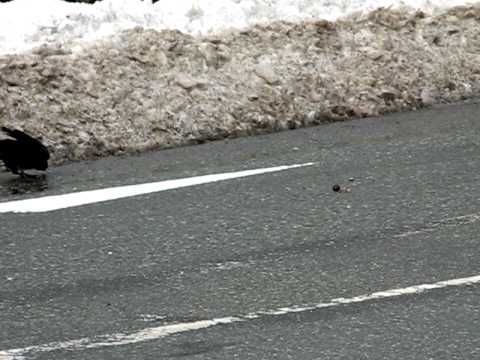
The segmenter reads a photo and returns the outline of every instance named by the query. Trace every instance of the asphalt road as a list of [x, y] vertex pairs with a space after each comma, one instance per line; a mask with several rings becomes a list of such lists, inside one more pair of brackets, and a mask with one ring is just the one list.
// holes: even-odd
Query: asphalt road
[[[0, 213], [0, 360], [19, 358], [6, 351], [16, 348], [25, 359], [358, 359], [480, 359], [480, 284], [451, 286], [410, 294], [274, 315], [268, 312], [284, 307], [296, 309], [342, 297], [348, 299], [371, 293], [480, 275], [478, 236], [480, 228], [480, 104], [467, 104], [340, 123], [258, 137], [229, 140], [130, 157], [110, 158], [52, 168], [45, 179], [19, 180], [7, 174], [0, 174], [1, 202], [108, 187], [275, 166], [314, 162], [311, 166], [42, 213]], [[112, 334], [139, 334], [145, 329], [190, 324], [227, 317], [240, 317], [241, 321], [159, 336], [149, 340], [112, 343]], [[349, 188], [350, 192], [336, 193], [331, 190], [335, 182]], [[72, 346], [52, 348], [63, 342]], [[85, 339], [73, 346], [71, 341]]]

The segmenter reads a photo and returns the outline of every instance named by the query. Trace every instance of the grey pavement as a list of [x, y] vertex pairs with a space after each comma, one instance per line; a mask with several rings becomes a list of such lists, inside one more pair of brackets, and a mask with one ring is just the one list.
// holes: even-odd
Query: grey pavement
[[[479, 104], [468, 104], [345, 122], [250, 138], [234, 139], [128, 157], [107, 158], [92, 162], [75, 163], [51, 169], [45, 179], [23, 181], [6, 174], [0, 174], [0, 197], [4, 201], [98, 188], [313, 161], [315, 166], [203, 185], [39, 214], [0, 214], [0, 351], [114, 333], [129, 333], [148, 327], [266, 311], [285, 306], [299, 306], [378, 291], [471, 276], [480, 275], [478, 237], [480, 226], [480, 139]], [[315, 311], [259, 319], [190, 332], [148, 342], [99, 349], [27, 354], [27, 359], [159, 359], [164, 358], [219, 359], [478, 359], [480, 344], [479, 286], [474, 285]], [[338, 182], [352, 191], [334, 194], [331, 186]]]

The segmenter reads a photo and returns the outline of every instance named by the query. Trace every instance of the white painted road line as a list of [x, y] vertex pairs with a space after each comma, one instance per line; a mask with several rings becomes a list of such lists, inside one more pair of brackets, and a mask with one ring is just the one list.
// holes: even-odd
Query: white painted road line
[[282, 171], [302, 167], [311, 166], [315, 163], [298, 164], [281, 166], [226, 173], [215, 174], [149, 183], [116, 187], [51, 196], [0, 203], [0, 213], [22, 213], [45, 212], [90, 204], [163, 191], [220, 181], [263, 174]]
[[216, 319], [174, 324], [148, 328], [129, 334], [121, 333], [61, 342], [55, 342], [22, 348], [0, 351], [0, 360], [19, 360], [24, 359], [28, 356], [62, 350], [75, 351], [125, 345], [161, 339], [174, 334], [203, 329], [223, 324], [243, 322], [267, 316], [274, 316], [305, 312], [319, 309], [328, 308], [377, 300], [386, 299], [407, 295], [419, 294], [428, 291], [450, 287], [469, 286], [480, 283], [480, 275], [470, 277], [454, 279], [428, 284], [417, 285], [404, 288], [393, 289], [349, 298], [336, 298], [327, 302], [310, 305], [286, 307], [243, 315], [226, 317]]

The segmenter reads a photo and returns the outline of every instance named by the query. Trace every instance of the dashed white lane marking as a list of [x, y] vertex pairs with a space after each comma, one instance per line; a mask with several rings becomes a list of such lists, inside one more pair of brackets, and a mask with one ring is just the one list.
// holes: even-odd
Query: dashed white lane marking
[[77, 351], [99, 348], [118, 346], [156, 340], [175, 334], [208, 328], [218, 325], [244, 322], [266, 316], [274, 316], [305, 312], [320, 309], [347, 305], [408, 295], [419, 294], [423, 292], [450, 287], [469, 286], [480, 283], [480, 275], [449, 280], [428, 284], [419, 285], [382, 291], [350, 298], [336, 298], [326, 302], [303, 306], [293, 306], [235, 316], [223, 317], [210, 320], [205, 320], [146, 328], [136, 332], [128, 334], [121, 333], [61, 342], [54, 342], [46, 344], [0, 351], [0, 360], [18, 360], [25, 359], [28, 355], [32, 356], [36, 354], [62, 350]]
[[215, 174], [149, 183], [115, 187], [51, 196], [0, 203], [0, 213], [6, 213], [11, 212], [18, 213], [45, 212], [84, 205], [129, 197], [175, 189], [214, 182], [275, 172], [313, 165], [315, 163], [305, 163], [265, 168], [234, 172]]

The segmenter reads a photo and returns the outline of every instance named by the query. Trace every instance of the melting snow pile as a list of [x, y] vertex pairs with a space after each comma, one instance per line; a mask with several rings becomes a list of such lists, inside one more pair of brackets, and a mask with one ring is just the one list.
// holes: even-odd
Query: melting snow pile
[[[478, 96], [480, 92], [480, 6], [474, 5], [447, 9], [435, 8], [431, 4], [443, 5], [441, 1], [422, 1], [423, 11], [414, 11], [405, 5], [419, 5], [418, 1], [405, 1], [391, 9], [380, 9], [368, 12], [374, 3], [365, 1], [233, 0], [161, 1], [154, 5], [136, 0], [105, 0], [94, 5], [65, 3], [52, 0], [42, 0], [42, 8], [55, 8], [47, 14], [28, 0], [17, 0], [0, 5], [0, 85], [0, 123], [44, 135], [56, 163], [110, 154], [129, 153], [242, 135], [313, 125], [328, 121], [376, 115], [388, 112], [418, 108], [441, 102], [453, 102]], [[30, 12], [14, 16], [20, 5]], [[223, 31], [229, 25], [239, 30]]]

